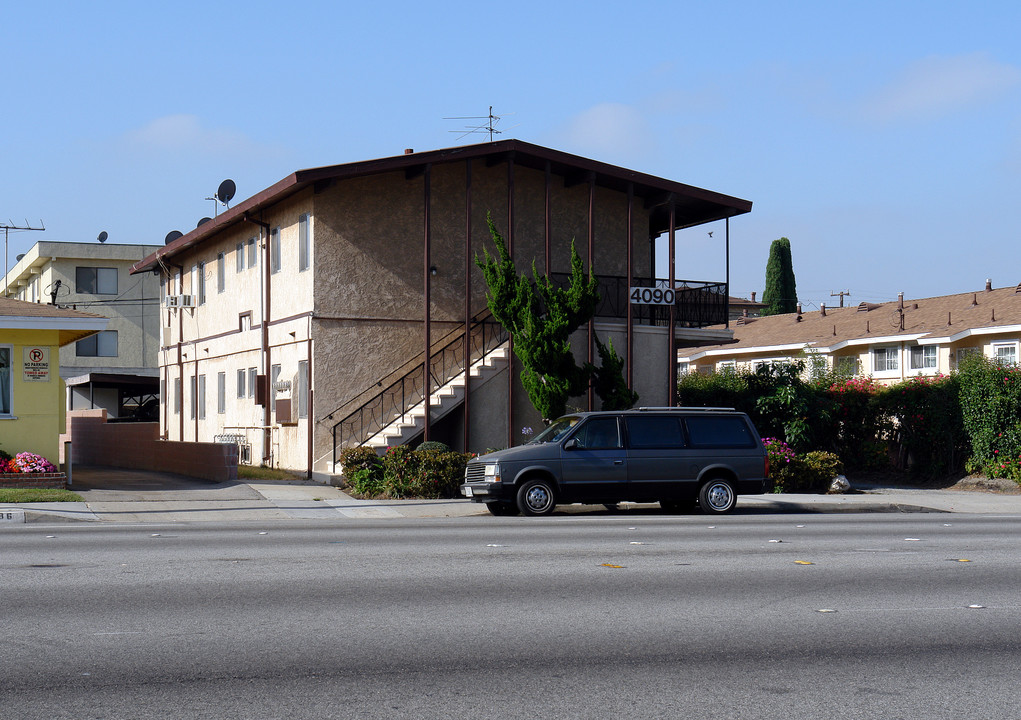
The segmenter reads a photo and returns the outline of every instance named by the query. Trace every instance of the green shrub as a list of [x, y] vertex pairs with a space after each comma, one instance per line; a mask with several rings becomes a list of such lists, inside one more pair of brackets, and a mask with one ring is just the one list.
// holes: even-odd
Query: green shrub
[[380, 457], [374, 448], [362, 446], [346, 448], [341, 451], [340, 460], [345, 476], [349, 479], [357, 470], [365, 468], [372, 469], [382, 466], [382, 457]]
[[1021, 368], [1014, 366], [1004, 366], [987, 358], [975, 355], [962, 362], [958, 375], [960, 386], [960, 402], [963, 426], [970, 444], [971, 454], [966, 466], [967, 471], [981, 473], [989, 477], [1002, 477], [1021, 482]]
[[889, 463], [886, 438], [890, 433], [893, 424], [878, 400], [884, 388], [870, 377], [858, 378], [834, 377], [822, 381], [825, 385], [824, 391], [833, 406], [833, 442], [830, 447], [837, 453], [846, 467], [856, 470], [876, 470], [886, 467]]
[[412, 450], [406, 446], [390, 448], [382, 460], [382, 489], [379, 494], [392, 498], [419, 498], [434, 499], [459, 497], [459, 484], [463, 481], [468, 455], [450, 450]]
[[938, 375], [934, 377], [917, 377], [884, 389], [879, 396], [879, 405], [892, 420], [892, 436], [907, 456], [905, 463], [912, 474], [928, 478], [944, 477], [958, 472], [963, 468], [968, 451], [968, 445], [960, 396], [960, 377]]
[[416, 451], [436, 451], [447, 452], [452, 451], [450, 447], [444, 443], [437, 441], [424, 441], [417, 446]]

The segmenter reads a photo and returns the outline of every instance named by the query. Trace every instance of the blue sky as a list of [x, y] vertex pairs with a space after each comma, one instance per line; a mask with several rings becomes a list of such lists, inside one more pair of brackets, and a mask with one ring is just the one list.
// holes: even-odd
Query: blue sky
[[[807, 308], [837, 304], [833, 291], [851, 290], [850, 303], [948, 294], [1021, 283], [1017, 262], [1021, 207], [1021, 5], [1015, 2], [692, 2], [340, 3], [186, 2], [17, 3], [3, 11], [5, 37], [0, 46], [4, 116], [1, 135], [0, 220], [45, 225], [47, 231], [10, 234], [9, 261], [39, 240], [90, 241], [106, 230], [112, 242], [161, 243], [169, 229], [187, 230], [214, 209], [209, 197], [223, 178], [235, 179], [240, 201], [299, 169], [479, 142], [482, 136], [459, 138], [450, 116], [484, 115], [491, 104], [509, 136], [751, 200], [753, 211], [731, 222], [732, 294], [761, 293], [769, 244], [778, 237], [790, 237], [799, 294]], [[677, 276], [682, 278], [722, 280], [725, 269], [721, 225], [681, 232]]]

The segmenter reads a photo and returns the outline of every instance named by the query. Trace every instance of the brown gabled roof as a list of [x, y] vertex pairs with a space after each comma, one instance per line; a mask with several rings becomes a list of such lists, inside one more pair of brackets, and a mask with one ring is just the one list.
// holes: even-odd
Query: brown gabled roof
[[244, 221], [246, 215], [253, 215], [310, 186], [331, 181], [404, 170], [411, 176], [425, 166], [481, 158], [494, 165], [512, 158], [517, 165], [543, 170], [548, 162], [552, 173], [569, 181], [585, 181], [592, 173], [598, 186], [625, 191], [629, 183], [634, 183], [635, 196], [651, 210], [650, 230], [657, 235], [668, 230], [670, 206], [675, 209], [675, 228], [681, 229], [750, 212], [752, 202], [517, 140], [500, 141], [297, 171], [167, 245], [134, 265], [131, 273], [151, 271], [162, 258], [169, 258], [199, 244], [227, 227]]
[[833, 351], [847, 345], [899, 340], [917, 341], [923, 344], [941, 341], [952, 342], [974, 334], [1021, 328], [1021, 288], [1010, 287], [977, 292], [875, 304], [863, 303], [857, 306], [808, 312], [749, 318], [743, 323], [731, 324], [734, 342], [685, 348], [679, 352], [684, 357], [695, 358], [710, 352], [717, 354], [740, 354], [762, 350], [810, 346], [821, 351]]
[[107, 317], [46, 304], [28, 302], [6, 297], [0, 297], [0, 329], [51, 329], [59, 331], [59, 344], [62, 346], [89, 336], [104, 329], [109, 321]]

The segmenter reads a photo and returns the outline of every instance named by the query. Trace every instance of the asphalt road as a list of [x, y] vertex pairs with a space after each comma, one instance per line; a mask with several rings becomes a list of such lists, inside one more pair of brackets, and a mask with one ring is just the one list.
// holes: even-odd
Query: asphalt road
[[472, 517], [456, 519], [277, 523], [261, 525], [25, 526], [0, 530], [0, 601], [4, 618], [0, 649], [0, 701], [6, 716], [22, 718], [552, 718], [1003, 718], [1018, 719], [1021, 709], [1021, 517], [882, 515], [684, 516], [564, 516], [545, 519]]

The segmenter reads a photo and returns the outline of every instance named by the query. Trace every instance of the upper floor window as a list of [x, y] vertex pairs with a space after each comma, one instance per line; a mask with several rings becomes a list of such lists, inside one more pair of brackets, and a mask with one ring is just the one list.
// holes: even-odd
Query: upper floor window
[[226, 262], [224, 253], [220, 252], [217, 256], [217, 292], [222, 294], [225, 290], [225, 286]]
[[257, 242], [255, 237], [247, 239], [247, 263], [248, 267], [253, 268], [257, 266], [258, 260], [258, 255]]
[[84, 294], [109, 294], [116, 295], [118, 291], [118, 273], [116, 268], [96, 267], [76, 267], [76, 292]]
[[118, 357], [118, 332], [114, 330], [106, 330], [76, 342], [76, 357]]
[[195, 290], [196, 298], [196, 303], [200, 305], [204, 304], [206, 300], [205, 262], [199, 262], [197, 266], [197, 289]]
[[271, 268], [272, 273], [280, 272], [281, 267], [281, 241], [279, 228], [273, 228], [270, 233]]
[[236, 246], [236, 272], [241, 273], [245, 268], [245, 246], [244, 242], [238, 242]]
[[298, 267], [299, 271], [304, 271], [308, 269], [310, 265], [310, 253], [311, 249], [310, 230], [310, 215], [304, 214], [299, 217], [298, 228]]
[[895, 372], [899, 370], [899, 353], [897, 348], [893, 347], [888, 347], [884, 348], [876, 348], [872, 350], [873, 368], [873, 372], [877, 373], [886, 372]]

